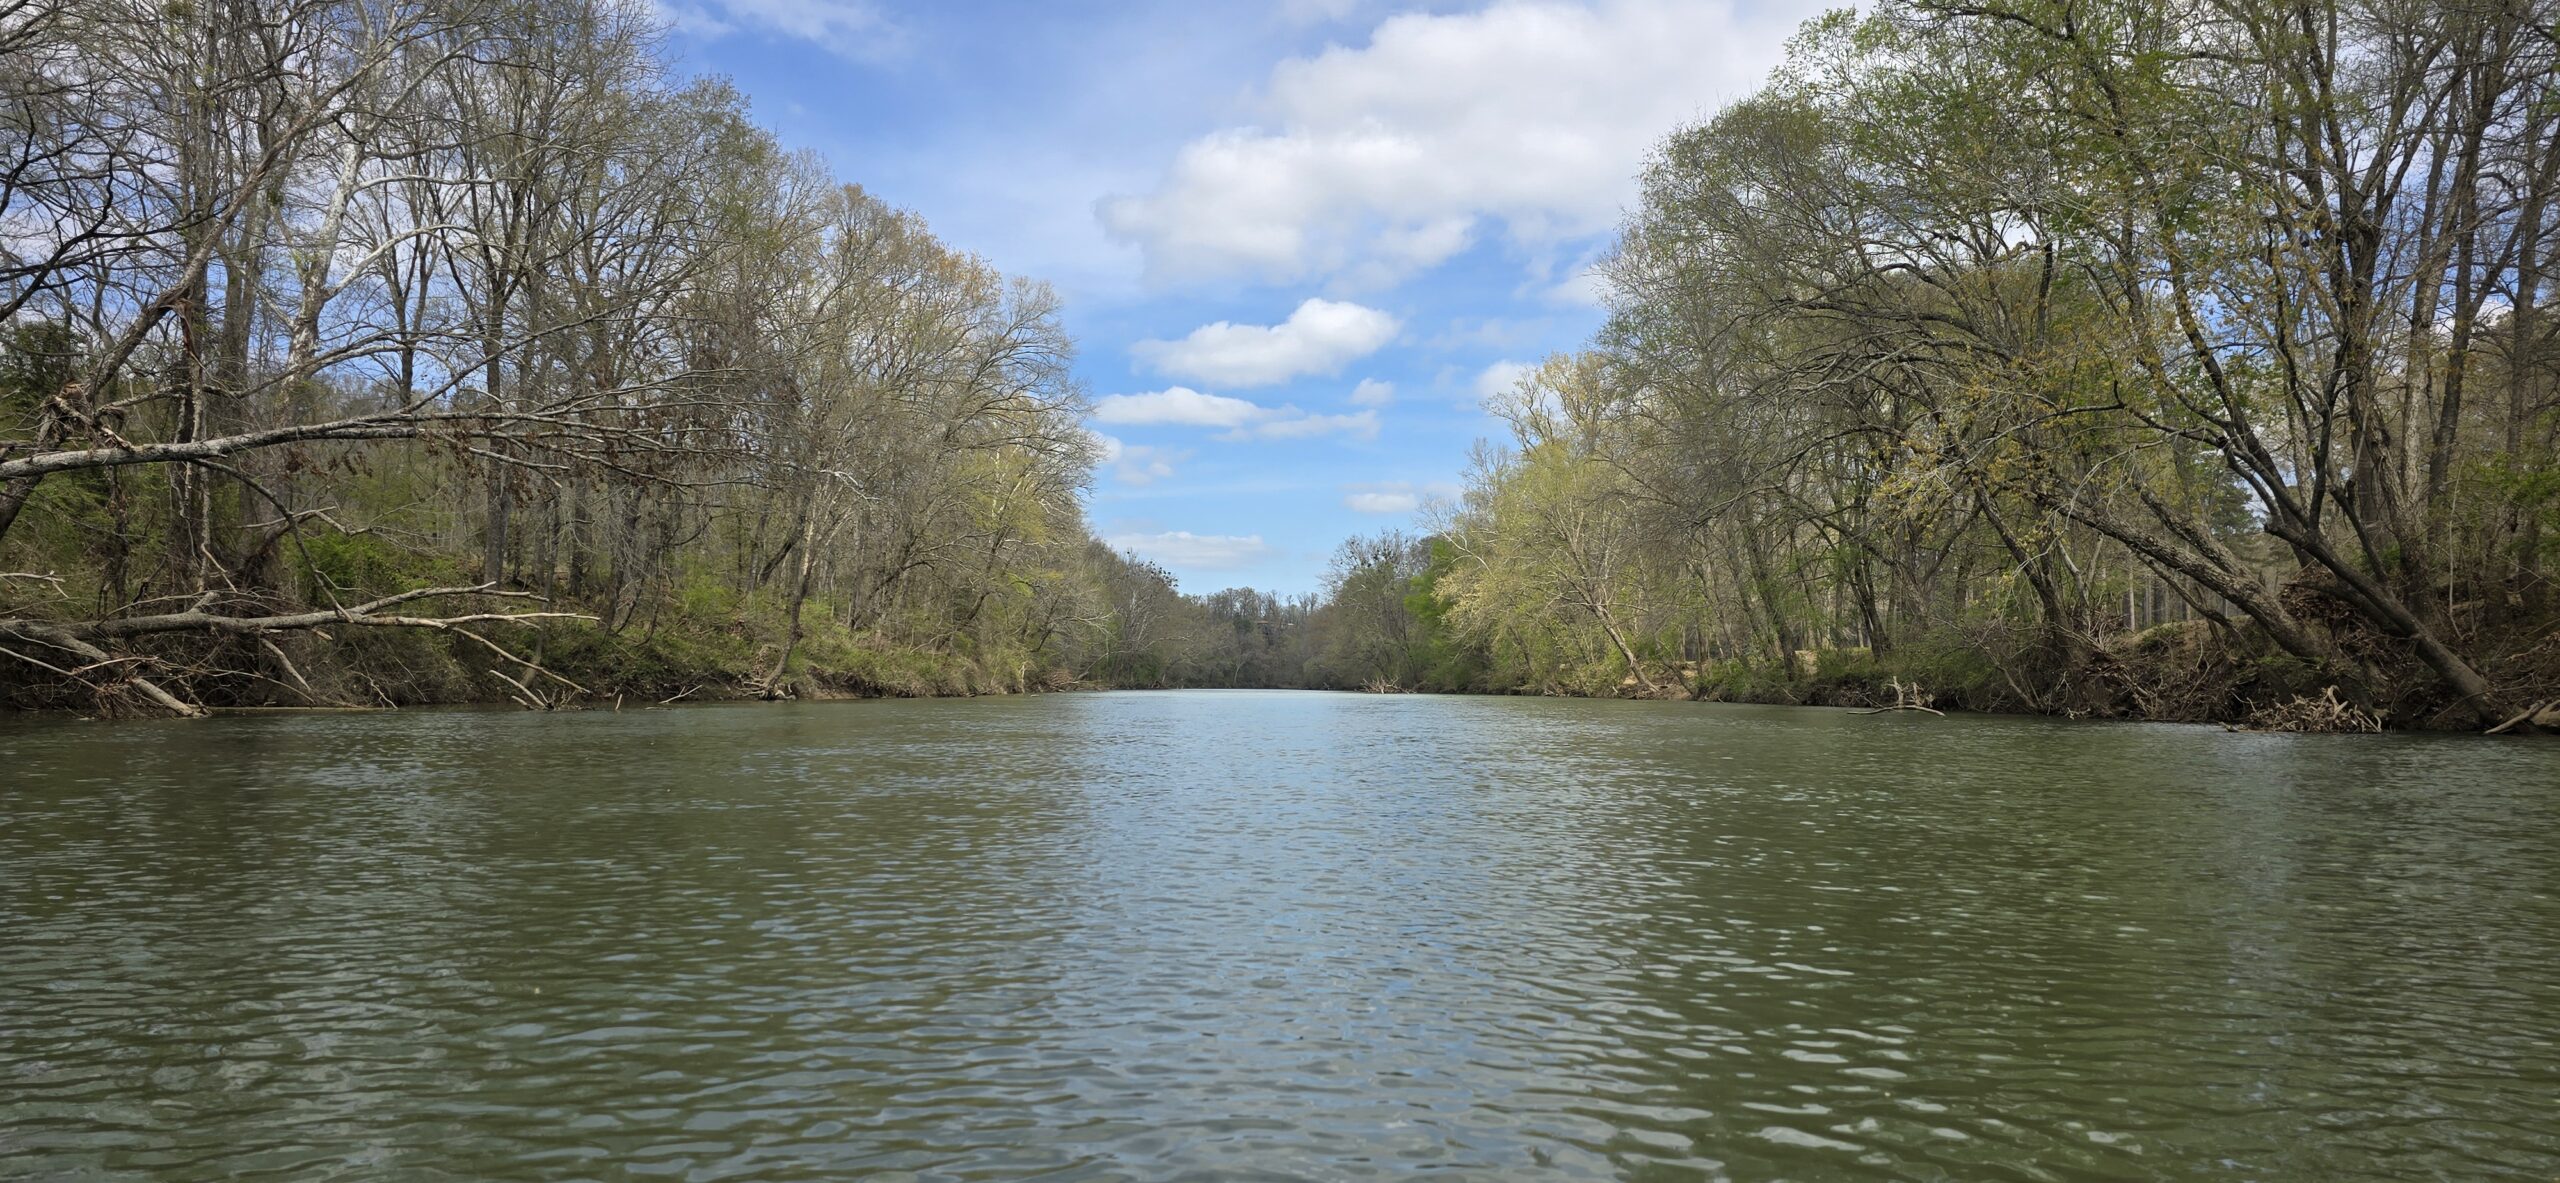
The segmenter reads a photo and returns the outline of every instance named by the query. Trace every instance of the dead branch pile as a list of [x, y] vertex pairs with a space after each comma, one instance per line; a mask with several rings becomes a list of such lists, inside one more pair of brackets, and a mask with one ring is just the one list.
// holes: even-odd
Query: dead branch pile
[[2369, 733], [2382, 731], [2384, 725], [2379, 715], [2340, 699], [2337, 688], [2329, 685], [2319, 697], [2299, 696], [2289, 701], [2258, 708], [2249, 715], [2246, 726], [2252, 730], [2314, 733]]

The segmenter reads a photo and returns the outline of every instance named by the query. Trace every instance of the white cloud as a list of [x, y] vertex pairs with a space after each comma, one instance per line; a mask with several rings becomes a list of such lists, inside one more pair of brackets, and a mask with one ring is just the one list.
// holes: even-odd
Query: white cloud
[[1133, 486], [1143, 485], [1175, 475], [1174, 465], [1189, 456], [1189, 452], [1177, 452], [1162, 448], [1131, 444], [1123, 449], [1123, 454], [1114, 464], [1113, 475], [1120, 483]]
[[1116, 550], [1127, 551], [1172, 567], [1200, 570], [1235, 570], [1253, 566], [1273, 556], [1277, 551], [1259, 535], [1201, 535], [1182, 530], [1157, 533], [1127, 533], [1111, 535], [1103, 541]]
[[1429, 349], [1452, 352], [1512, 351], [1532, 346], [1555, 335], [1555, 320], [1547, 317], [1491, 317], [1454, 317], [1445, 327], [1422, 342]]
[[1442, 482], [1419, 485], [1402, 481], [1344, 485], [1343, 507], [1359, 513], [1389, 515], [1411, 514], [1432, 500], [1455, 498], [1461, 491], [1458, 486]]
[[[1374, 410], [1335, 415], [1307, 414], [1293, 407], [1282, 407], [1273, 418], [1250, 428], [1252, 438], [1279, 440], [1304, 439], [1339, 433], [1364, 439], [1375, 439], [1380, 423]], [[1244, 432], [1230, 433], [1229, 438], [1243, 438]]]
[[1293, 24], [1310, 24], [1335, 22], [1350, 18], [1368, 5], [1368, 0], [1282, 0], [1280, 7], [1284, 19]]
[[1098, 423], [1134, 426], [1192, 426], [1224, 429], [1219, 438], [1231, 441], [1304, 439], [1337, 434], [1373, 439], [1380, 426], [1375, 410], [1336, 415], [1312, 414], [1292, 405], [1269, 407], [1243, 399], [1205, 393], [1179, 386], [1156, 392], [1109, 395], [1095, 401], [1092, 417]]
[[1522, 378], [1531, 372], [1533, 367], [1526, 363], [1509, 360], [1502, 360], [1489, 365], [1478, 374], [1472, 385], [1472, 391], [1480, 405], [1488, 405], [1512, 392]]
[[1179, 341], [1143, 340], [1132, 346], [1132, 353], [1156, 371], [1231, 387], [1250, 387], [1280, 383], [1305, 374], [1334, 374], [1348, 363], [1371, 354], [1393, 339], [1400, 326], [1395, 316], [1354, 303], [1311, 298], [1300, 304], [1283, 323], [1271, 326], [1234, 324], [1225, 320], [1200, 327]]
[[1632, 199], [1643, 156], [1663, 134], [1758, 86], [1799, 20], [1819, 13], [1825, 0], [1776, 0], [1740, 15], [1731, 0], [1499, 0], [1479, 11], [1453, 14], [1407, 13], [1382, 21], [1364, 46], [1338, 46], [1276, 66], [1262, 91], [1263, 123], [1215, 131], [1184, 146], [1152, 192], [1108, 198], [1097, 207], [1106, 231], [1143, 249], [1149, 271], [1161, 279], [1196, 279], [1247, 273], [1281, 280], [1324, 275], [1359, 286], [1386, 283], [1447, 260], [1496, 225], [1514, 244], [1541, 249], [1609, 230]]
[[1545, 290], [1541, 296], [1547, 303], [1569, 307], [1597, 308], [1604, 306], [1609, 290], [1606, 278], [1596, 267], [1586, 265], [1575, 270], [1564, 280]]
[[897, 55], [906, 41], [901, 29], [868, 0], [654, 0], [652, 5], [661, 19], [679, 32], [711, 40], [750, 31], [810, 42], [840, 56], [859, 61], [878, 61]]
[[1096, 433], [1101, 449], [1101, 461], [1110, 466], [1112, 476], [1117, 483], [1127, 486], [1141, 486], [1175, 475], [1175, 465], [1189, 458], [1192, 453], [1154, 446], [1129, 444], [1112, 436]]
[[1352, 405], [1375, 408], [1387, 406], [1393, 402], [1395, 395], [1395, 388], [1392, 383], [1371, 378], [1361, 380], [1347, 398]]
[[1375, 514], [1406, 514], [1418, 509], [1421, 503], [1421, 495], [1408, 491], [1367, 491], [1347, 494], [1343, 500], [1344, 506], [1356, 512]]
[[1177, 385], [1162, 391], [1134, 394], [1111, 394], [1095, 401], [1092, 417], [1097, 422], [1120, 425], [1177, 425], [1232, 428], [1244, 427], [1270, 415], [1270, 410], [1247, 400], [1205, 393]]

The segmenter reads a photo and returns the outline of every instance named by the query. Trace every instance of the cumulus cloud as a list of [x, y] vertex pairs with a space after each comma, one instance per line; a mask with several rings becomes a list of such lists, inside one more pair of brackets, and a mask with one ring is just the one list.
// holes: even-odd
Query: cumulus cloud
[[1096, 433], [1103, 463], [1109, 466], [1112, 477], [1121, 485], [1141, 486], [1175, 475], [1175, 465], [1189, 458], [1190, 452], [1153, 446], [1129, 444], [1112, 436]]
[[1096, 422], [1120, 425], [1176, 425], [1231, 428], [1246, 426], [1270, 414], [1270, 410], [1247, 400], [1205, 393], [1177, 385], [1162, 391], [1133, 394], [1111, 394], [1095, 401], [1092, 416]]
[[1393, 339], [1400, 326], [1395, 316], [1354, 303], [1311, 298], [1300, 304], [1283, 323], [1268, 326], [1219, 322], [1200, 327], [1178, 341], [1144, 340], [1132, 346], [1132, 354], [1158, 372], [1230, 387], [1253, 387], [1283, 382], [1302, 375], [1338, 373], [1345, 364], [1373, 353]]
[[1369, 4], [1370, 0], [1282, 0], [1280, 8], [1283, 18], [1293, 24], [1309, 24], [1339, 21], [1352, 17]]
[[1228, 438], [1242, 438], [1248, 434], [1253, 438], [1277, 440], [1305, 439], [1338, 433], [1363, 439], [1375, 439], [1380, 422], [1374, 411], [1366, 410], [1354, 413], [1329, 415], [1303, 413], [1293, 406], [1279, 408], [1272, 418], [1243, 431], [1229, 434]]
[[1352, 405], [1375, 408], [1387, 406], [1394, 401], [1395, 391], [1393, 384], [1375, 379], [1362, 379], [1347, 398]]
[[1550, 317], [1461, 316], [1453, 319], [1440, 330], [1422, 341], [1424, 347], [1445, 352], [1507, 352], [1530, 347], [1555, 335], [1556, 321]]
[[1420, 507], [1421, 501], [1420, 495], [1409, 491], [1364, 491], [1347, 494], [1342, 501], [1345, 507], [1357, 512], [1373, 514], [1406, 514]]
[[1378, 433], [1379, 421], [1374, 410], [1332, 415], [1309, 413], [1293, 405], [1269, 407], [1248, 400], [1212, 394], [1178, 386], [1155, 392], [1109, 395], [1095, 401], [1092, 417], [1098, 423], [1133, 426], [1190, 426], [1223, 429], [1219, 438], [1232, 441], [1304, 439], [1336, 434], [1372, 439]]
[[1607, 231], [1632, 200], [1639, 163], [1661, 135], [1756, 87], [1799, 20], [1820, 12], [1824, 0], [1776, 0], [1739, 15], [1731, 0], [1499, 0], [1477, 12], [1400, 14], [1377, 25], [1365, 46], [1338, 46], [1276, 66], [1263, 89], [1261, 124], [1223, 129], [1186, 144], [1152, 192], [1108, 197], [1097, 210], [1107, 232], [1142, 249], [1151, 274], [1179, 281], [1250, 273], [1275, 280], [1322, 276], [1360, 285], [1383, 284], [1446, 260], [1495, 228], [1519, 245], [1543, 247]]
[[1604, 306], [1609, 290], [1607, 279], [1599, 270], [1596, 264], [1585, 264], [1575, 268], [1565, 279], [1544, 290], [1539, 296], [1548, 303], [1561, 306], [1595, 308]]
[[654, 0], [653, 6], [660, 17], [677, 31], [712, 40], [748, 31], [810, 42], [837, 55], [858, 61], [877, 62], [897, 55], [906, 40], [901, 29], [868, 0]]
[[1502, 360], [1485, 367], [1477, 376], [1472, 384], [1472, 390], [1479, 404], [1489, 406], [1512, 392], [1522, 378], [1534, 369], [1529, 364], [1511, 360]]
[[1104, 540], [1109, 546], [1173, 567], [1201, 570], [1235, 570], [1250, 567], [1269, 559], [1277, 552], [1259, 535], [1204, 535], [1182, 530], [1156, 533], [1126, 533], [1111, 535]]
[[1402, 481], [1345, 485], [1342, 503], [1345, 508], [1363, 514], [1397, 515], [1413, 513], [1432, 500], [1453, 498], [1461, 492], [1457, 486], [1443, 482], [1418, 485]]

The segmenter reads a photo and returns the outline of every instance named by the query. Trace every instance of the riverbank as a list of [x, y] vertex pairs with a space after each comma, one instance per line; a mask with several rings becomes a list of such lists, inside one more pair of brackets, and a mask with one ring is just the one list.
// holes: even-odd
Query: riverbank
[[[396, 707], [507, 704], [553, 709], [647, 703], [754, 700], [964, 697], [1063, 690], [1076, 685], [1072, 673], [1023, 650], [974, 651], [895, 644], [832, 619], [803, 618], [803, 634], [785, 661], [779, 650], [789, 628], [768, 605], [744, 602], [717, 612], [666, 610], [610, 626], [602, 618], [521, 624], [484, 621], [469, 630], [421, 628], [321, 628], [259, 636], [192, 634], [149, 638], [126, 668], [149, 668], [152, 679], [182, 699], [213, 709]], [[168, 713], [137, 697], [110, 670], [39, 671], [24, 677], [0, 680], [0, 708], [115, 716]]]
[[[113, 716], [163, 713], [114, 680], [114, 669], [141, 669], [188, 701], [216, 710], [327, 709], [512, 704], [545, 710], [720, 701], [972, 697], [1104, 688], [1271, 688], [1273, 682], [1144, 676], [1146, 665], [1109, 677], [1018, 646], [898, 645], [876, 630], [851, 629], [829, 604], [813, 603], [786, 660], [779, 649], [792, 628], [779, 605], [758, 597], [670, 602], [645, 614], [564, 604], [580, 618], [475, 624], [472, 629], [334, 627], [258, 636], [191, 634], [146, 639], [132, 665], [0, 681], [0, 708]], [[1647, 662], [1641, 679], [1613, 662], [1561, 667], [1537, 677], [1462, 664], [1404, 683], [1332, 684], [1304, 666], [1293, 680], [1306, 688], [1674, 700], [1873, 709], [1894, 707], [2083, 719], [2193, 723], [2282, 731], [2474, 730], [2427, 671], [2368, 646], [2361, 661], [2319, 666], [2292, 658], [2240, 631], [2190, 621], [2074, 646], [2037, 647], [2014, 637], [1927, 636], [1882, 654], [1863, 648], [1830, 648], [1705, 663]], [[2560, 730], [2560, 644], [2508, 645], [2493, 670], [2525, 711], [2511, 731]]]
[[[1924, 707], [1936, 710], [2100, 720], [2217, 724], [2242, 729], [2309, 732], [2365, 732], [2389, 730], [2477, 731], [2436, 680], [2406, 657], [2394, 661], [2382, 647], [2366, 648], [2359, 660], [2317, 665], [2288, 656], [2244, 630], [2219, 630], [2202, 622], [2182, 622], [2059, 649], [1934, 637], [1881, 654], [1862, 647], [1800, 650], [1788, 655], [1652, 666], [1641, 680], [1617, 665], [1510, 686], [1485, 682], [1404, 687], [1436, 692], [1654, 699], [1874, 709]], [[2510, 731], [2560, 730], [2560, 645], [2515, 644], [2489, 665], [2501, 686], [2524, 688], [2513, 696], [2522, 711]]]

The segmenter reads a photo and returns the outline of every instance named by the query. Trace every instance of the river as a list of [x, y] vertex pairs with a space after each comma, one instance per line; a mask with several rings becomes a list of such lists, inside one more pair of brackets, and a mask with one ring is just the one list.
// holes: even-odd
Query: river
[[103, 724], [0, 719], [0, 1179], [1370, 1179], [2390, 1179], [2560, 1176], [2560, 747], [2531, 741], [2229, 734], [2214, 729], [1684, 704], [1185, 691], [579, 713], [407, 712]]

